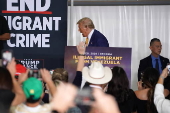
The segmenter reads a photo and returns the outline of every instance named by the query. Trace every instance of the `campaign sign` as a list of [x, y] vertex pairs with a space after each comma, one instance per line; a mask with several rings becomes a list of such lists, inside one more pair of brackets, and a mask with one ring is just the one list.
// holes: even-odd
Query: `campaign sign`
[[[43, 59], [44, 61], [44, 67], [49, 69], [53, 69], [57, 67], [64, 67], [64, 49], [67, 44], [67, 0], [0, 0], [0, 15], [4, 16], [6, 18], [11, 34], [11, 39], [6, 41], [4, 45], [6, 49], [8, 48], [12, 49], [17, 60], [18, 59]], [[39, 67], [42, 68], [43, 64]]]
[[[104, 66], [109, 66], [107, 67], [113, 68], [114, 66], [118, 66], [122, 67], [125, 71], [129, 80], [130, 84], [131, 82], [131, 56], [132, 50], [131, 48], [127, 48], [109, 47], [87, 47], [86, 50], [86, 56], [84, 58], [86, 59], [84, 60], [85, 66], [91, 65], [90, 64], [95, 61], [101, 62]], [[77, 48], [74, 46], [66, 46], [65, 49], [64, 66], [64, 68], [68, 71], [69, 75], [69, 82], [72, 82], [74, 79], [76, 72], [77, 65], [79, 54], [78, 56]]]

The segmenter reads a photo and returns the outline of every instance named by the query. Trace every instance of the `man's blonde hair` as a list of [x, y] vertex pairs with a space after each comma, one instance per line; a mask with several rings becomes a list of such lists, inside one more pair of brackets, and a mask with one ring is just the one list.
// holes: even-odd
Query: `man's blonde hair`
[[84, 25], [86, 27], [91, 28], [89, 29], [94, 29], [95, 27], [92, 20], [90, 19], [91, 18], [85, 17], [81, 19], [77, 22], [77, 24], [81, 24], [80, 23]]

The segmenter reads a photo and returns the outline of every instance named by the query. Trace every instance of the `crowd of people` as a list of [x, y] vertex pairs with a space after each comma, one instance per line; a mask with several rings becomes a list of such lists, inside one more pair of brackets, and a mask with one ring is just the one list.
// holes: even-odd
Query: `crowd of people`
[[[66, 69], [60, 68], [55, 69], [52, 74], [46, 69], [40, 69], [39, 72], [41, 77], [30, 76], [30, 71], [28, 68], [25, 73], [21, 73], [16, 80], [16, 62], [14, 58], [8, 63], [6, 67], [0, 67], [0, 112], [3, 113], [170, 113], [170, 102], [169, 97], [170, 85], [170, 79], [168, 75], [167, 62], [168, 64], [170, 60], [160, 55], [162, 47], [160, 39], [154, 38], [151, 40], [150, 45], [151, 55], [141, 60], [139, 65], [138, 74], [138, 90], [134, 91], [130, 88], [130, 84], [125, 71], [121, 66], [115, 66], [111, 69], [110, 67], [104, 66], [99, 62], [93, 62], [88, 66], [84, 66], [84, 58], [86, 51], [86, 47], [109, 47], [109, 44], [105, 36], [95, 29], [95, 27], [91, 19], [86, 17], [87, 18], [83, 18], [77, 22], [79, 29], [80, 33], [86, 38], [86, 42], [80, 42], [77, 48], [79, 55], [77, 66], [76, 75], [72, 84], [68, 82], [69, 74]], [[5, 40], [10, 38], [1, 38], [2, 37], [7, 37], [9, 34], [9, 30], [1, 32], [0, 36], [0, 40]], [[81, 89], [82, 80], [85, 79], [86, 81], [85, 85]]]

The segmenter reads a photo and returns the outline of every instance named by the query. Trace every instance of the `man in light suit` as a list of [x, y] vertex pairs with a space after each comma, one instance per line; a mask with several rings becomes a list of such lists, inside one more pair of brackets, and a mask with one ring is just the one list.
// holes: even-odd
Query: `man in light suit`
[[[138, 70], [138, 81], [140, 81], [142, 73], [145, 69], [149, 67], [156, 68], [159, 72], [161, 74], [163, 69], [166, 67], [169, 62], [169, 59], [164, 57], [160, 55], [162, 48], [162, 46], [160, 40], [157, 38], [153, 38], [150, 42], [150, 47], [149, 47], [151, 51], [151, 55], [150, 55], [147, 57], [141, 60], [140, 61], [139, 67]], [[168, 76], [165, 80], [164, 84], [165, 88], [166, 89], [170, 90], [170, 79]]]
[[81, 19], [77, 22], [80, 33], [82, 33], [83, 37], [86, 37], [86, 45], [89, 47], [109, 47], [109, 45], [108, 41], [104, 35], [95, 29], [95, 27], [92, 20], [89, 18], [85, 17]]

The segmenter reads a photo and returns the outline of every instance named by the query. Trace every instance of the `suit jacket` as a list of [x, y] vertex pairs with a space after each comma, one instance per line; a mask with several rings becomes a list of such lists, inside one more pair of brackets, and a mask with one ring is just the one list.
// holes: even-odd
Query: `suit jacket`
[[[152, 59], [150, 54], [149, 56], [141, 60], [140, 61], [139, 67], [138, 70], [138, 82], [140, 80], [141, 76], [141, 74], [145, 69], [149, 67], [153, 67], [152, 63]], [[169, 63], [169, 59], [166, 58], [162, 56], [160, 56], [160, 59], [162, 67], [161, 66], [162, 70], [167, 66], [167, 63]]]
[[[139, 67], [138, 70], [138, 82], [141, 78], [141, 74], [146, 68], [151, 67], [153, 68], [151, 55], [141, 60], [140, 61]], [[162, 70], [166, 67], [169, 62], [169, 59], [162, 56], [160, 56], [160, 59], [162, 67], [161, 66]], [[166, 90], [167, 88], [170, 92], [170, 76], [166, 76], [168, 77], [164, 80], [164, 86]]]
[[89, 47], [109, 47], [109, 45], [108, 41], [104, 35], [98, 31], [94, 29], [94, 31], [89, 42], [88, 48]]

